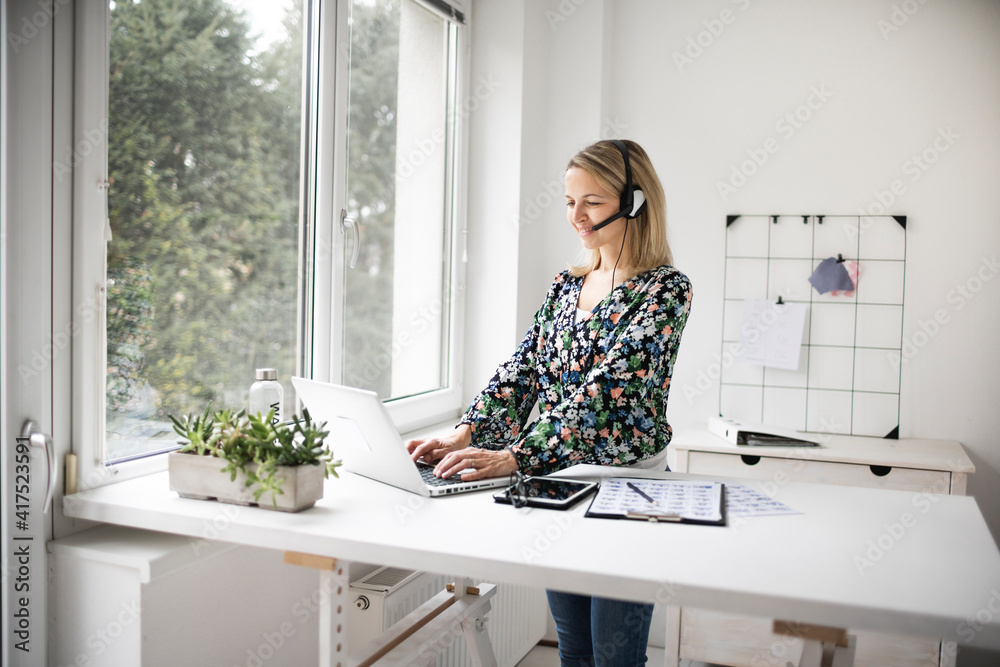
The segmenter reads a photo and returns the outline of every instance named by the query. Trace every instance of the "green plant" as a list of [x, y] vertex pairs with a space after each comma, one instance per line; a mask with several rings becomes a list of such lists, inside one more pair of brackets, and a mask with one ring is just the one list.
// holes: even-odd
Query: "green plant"
[[283, 478], [277, 476], [279, 466], [323, 465], [325, 478], [338, 477], [337, 469], [341, 465], [324, 441], [329, 434], [323, 422], [313, 422], [307, 410], [303, 409], [302, 418], [294, 417], [290, 423], [272, 424], [273, 410], [264, 415], [247, 415], [245, 410], [219, 410], [212, 413], [210, 404], [200, 416], [188, 415], [179, 420], [170, 414], [176, 433], [188, 441], [178, 452], [222, 458], [228, 463], [221, 472], [228, 472], [234, 482], [239, 471], [245, 474], [247, 487], [257, 485], [253, 492], [256, 502], [266, 492], [272, 492], [272, 501], [276, 503], [276, 494], [282, 494]]

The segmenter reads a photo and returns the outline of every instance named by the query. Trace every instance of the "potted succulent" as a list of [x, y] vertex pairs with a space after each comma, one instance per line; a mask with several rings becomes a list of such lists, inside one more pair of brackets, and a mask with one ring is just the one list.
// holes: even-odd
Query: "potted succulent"
[[[313, 423], [307, 410], [289, 423], [272, 423], [273, 411], [265, 415], [247, 415], [245, 410], [220, 410], [212, 413], [210, 404], [200, 416], [170, 417], [176, 432], [187, 442], [180, 449], [170, 454], [168, 460], [170, 488], [184, 498], [215, 499], [220, 501], [244, 505], [257, 504], [261, 507], [293, 512], [313, 506], [323, 493], [323, 480], [331, 475], [336, 476], [340, 461], [334, 459], [325, 439], [328, 434], [324, 423]], [[261, 503], [261, 497], [269, 493], [270, 498]]]

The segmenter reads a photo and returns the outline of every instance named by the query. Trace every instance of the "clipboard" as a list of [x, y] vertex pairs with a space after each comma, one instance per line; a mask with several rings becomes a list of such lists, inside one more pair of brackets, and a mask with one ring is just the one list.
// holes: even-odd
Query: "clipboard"
[[723, 526], [727, 524], [725, 496], [725, 486], [722, 482], [679, 479], [664, 479], [613, 477], [603, 480], [584, 516], [600, 518], [641, 520], [656, 523], [682, 523]]

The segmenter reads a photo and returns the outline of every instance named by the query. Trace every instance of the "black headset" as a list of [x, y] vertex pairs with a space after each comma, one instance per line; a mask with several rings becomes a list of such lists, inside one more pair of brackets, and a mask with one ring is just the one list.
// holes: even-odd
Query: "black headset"
[[633, 219], [639, 216], [645, 208], [646, 200], [643, 192], [639, 186], [633, 183], [629, 157], [629, 151], [627, 145], [621, 140], [612, 139], [611, 142], [618, 148], [622, 155], [625, 169], [626, 183], [620, 197], [620, 210], [611, 217], [594, 226], [591, 231], [596, 231], [601, 229], [622, 217]]

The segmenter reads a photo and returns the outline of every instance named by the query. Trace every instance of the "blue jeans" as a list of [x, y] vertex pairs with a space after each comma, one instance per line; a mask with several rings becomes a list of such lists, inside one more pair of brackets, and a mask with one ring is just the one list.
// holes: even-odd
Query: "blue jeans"
[[646, 662], [646, 650], [653, 605], [551, 591], [547, 591], [549, 606], [556, 624], [561, 662], [562, 667], [642, 667]]

